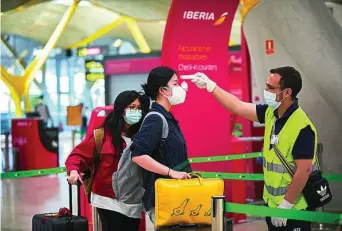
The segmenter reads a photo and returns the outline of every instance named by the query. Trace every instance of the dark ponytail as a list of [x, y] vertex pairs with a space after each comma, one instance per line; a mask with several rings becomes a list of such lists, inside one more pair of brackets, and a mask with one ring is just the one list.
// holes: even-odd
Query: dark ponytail
[[148, 84], [146, 83], [144, 84], [141, 85], [141, 86], [146, 96], [150, 97], [151, 99], [153, 96], [153, 94], [149, 91], [148, 86]]
[[153, 69], [149, 74], [147, 81], [147, 83], [141, 85], [146, 95], [150, 97], [152, 100], [156, 100], [157, 96], [158, 96], [159, 88], [167, 86], [167, 84], [176, 72], [176, 71], [168, 67], [161, 66]]

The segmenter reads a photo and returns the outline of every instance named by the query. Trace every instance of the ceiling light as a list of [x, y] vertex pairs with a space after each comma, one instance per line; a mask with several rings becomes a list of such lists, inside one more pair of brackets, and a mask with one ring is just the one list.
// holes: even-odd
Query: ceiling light
[[114, 43], [112, 45], [113, 47], [117, 47], [116, 48], [121, 46], [123, 42], [121, 39], [116, 39]]

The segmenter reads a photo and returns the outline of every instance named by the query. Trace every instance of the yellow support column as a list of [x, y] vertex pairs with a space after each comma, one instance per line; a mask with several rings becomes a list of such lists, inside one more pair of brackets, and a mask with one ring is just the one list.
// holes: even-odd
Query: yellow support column
[[25, 70], [26, 64], [24, 60], [21, 58], [23, 58], [28, 54], [28, 50], [26, 49], [18, 56], [17, 54], [10, 44], [5, 40], [3, 35], [1, 35], [1, 41], [8, 51], [15, 59], [16, 63], [24, 70]]
[[40, 69], [44, 64], [49, 55], [52, 50], [68, 24], [75, 11], [80, 0], [74, 0], [73, 4], [71, 5], [63, 16], [60, 22], [51, 36], [45, 47], [40, 55], [35, 57], [35, 59], [29, 64], [24, 73], [22, 77], [15, 77], [8, 73], [5, 68], [1, 66], [1, 73], [4, 83], [8, 86], [11, 91], [16, 107], [16, 114], [20, 116], [22, 112], [20, 105], [23, 96], [25, 96], [25, 110], [29, 111], [31, 107], [29, 100], [29, 89], [30, 85], [34, 78], [36, 71]]
[[[11, 95], [15, 105], [16, 109], [16, 114], [20, 116], [23, 114], [20, 103], [21, 103], [22, 97], [24, 90], [23, 86], [20, 84], [21, 76], [13, 76], [9, 73], [1, 66], [1, 77], [3, 81], [8, 87], [10, 89]], [[1, 35], [1, 41], [8, 51], [15, 59], [15, 60], [19, 67], [21, 67], [23, 71], [24, 70], [26, 65], [24, 61], [19, 57], [15, 51], [8, 42], [4, 39], [3, 35]], [[23, 53], [27, 53], [27, 49], [26, 51], [25, 49]]]
[[229, 48], [230, 46], [234, 46], [235, 45], [232, 39], [230, 39], [228, 43]]
[[125, 21], [135, 41], [140, 49], [142, 53], [150, 53], [151, 51], [151, 50], [147, 42], [138, 25], [136, 21], [136, 20], [133, 19], [128, 17], [125, 17]]
[[[74, 0], [73, 4], [70, 6], [66, 12], [47, 43], [42, 52], [42, 53], [31, 62], [25, 71], [24, 76], [25, 86], [25, 90], [24, 95], [28, 95], [29, 86], [34, 78], [34, 76], [37, 70], [41, 69], [53, 48], [64, 31], [72, 17], [75, 11], [80, 0]], [[26, 110], [30, 109], [29, 101], [27, 98]]]
[[88, 45], [88, 44], [97, 39], [103, 36], [109, 32], [113, 29], [118, 26], [123, 22], [123, 18], [120, 16], [121, 17], [117, 18], [114, 22], [99, 29], [98, 31], [82, 40], [67, 47], [70, 48], [77, 48]]
[[22, 116], [23, 114], [20, 103], [21, 103], [22, 97], [25, 91], [24, 86], [22, 79], [24, 79], [20, 76], [14, 76], [7, 72], [3, 66], [0, 66], [1, 74], [1, 78], [3, 82], [7, 85], [11, 93], [12, 98], [14, 102], [16, 110], [16, 115], [18, 116]]
[[[22, 99], [23, 94], [24, 95], [25, 101], [25, 106], [28, 101], [29, 104], [29, 97], [28, 92], [25, 96], [25, 92], [23, 92], [21, 84], [20, 87], [19, 85], [20, 90], [16, 90], [16, 88], [10, 87], [11, 81], [7, 80], [7, 84], [6, 84], [9, 88], [11, 92], [11, 95], [15, 103], [17, 110], [20, 110], [16, 113], [22, 115], [22, 112], [20, 103]], [[9, 53], [15, 58], [15, 62], [16, 62], [13, 66], [8, 69], [11, 69], [16, 63], [24, 72], [25, 70], [26, 64], [24, 60], [20, 57], [19, 58], [16, 52], [11, 46], [4, 38], [5, 37], [1, 36], [1, 40], [4, 45], [8, 50]], [[20, 76], [14, 77], [20, 79], [17, 79], [16, 83], [22, 81], [22, 77]], [[6, 75], [4, 71], [4, 76], [8, 76], [4, 78], [7, 78], [11, 75], [5, 69], [6, 73]], [[22, 56], [23, 56], [27, 55], [28, 51], [24, 50], [21, 55]], [[17, 95], [19, 91], [21, 95]], [[19, 103], [18, 99], [20, 99]]]
[[241, 13], [241, 21], [243, 22], [244, 19], [248, 12], [256, 5], [261, 1], [259, 0], [240, 0], [240, 3], [242, 7], [241, 8], [240, 15]]
[[99, 29], [98, 31], [79, 42], [69, 45], [68, 48], [77, 48], [88, 45], [88, 44], [97, 39], [103, 36], [122, 23], [125, 22], [130, 31], [132, 36], [140, 49], [142, 53], [148, 53], [152, 52], [148, 44], [137, 23], [136, 20], [127, 16], [121, 16], [114, 21], [114, 22]]

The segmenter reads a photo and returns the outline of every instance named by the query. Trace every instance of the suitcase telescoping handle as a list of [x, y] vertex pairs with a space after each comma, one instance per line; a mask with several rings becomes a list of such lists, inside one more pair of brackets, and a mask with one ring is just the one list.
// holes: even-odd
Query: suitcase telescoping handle
[[[77, 189], [77, 216], [80, 216], [81, 207], [80, 200], [80, 189], [81, 183], [78, 181], [76, 185]], [[73, 206], [71, 205], [73, 205], [72, 201], [73, 201], [72, 195], [73, 196], [72, 190], [72, 186], [68, 181], [69, 189], [69, 208], [71, 212], [72, 216], [73, 214]]]

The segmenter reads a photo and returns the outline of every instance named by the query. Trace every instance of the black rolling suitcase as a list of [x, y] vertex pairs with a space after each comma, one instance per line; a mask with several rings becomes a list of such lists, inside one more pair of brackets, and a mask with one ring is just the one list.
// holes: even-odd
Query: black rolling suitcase
[[51, 213], [39, 214], [34, 215], [32, 219], [32, 231], [88, 231], [88, 220], [84, 217], [80, 216], [80, 184], [77, 185], [77, 196], [78, 212], [78, 216], [72, 215], [72, 185], [69, 184], [69, 206], [70, 210], [66, 208], [61, 208], [59, 212], [55, 213]]

